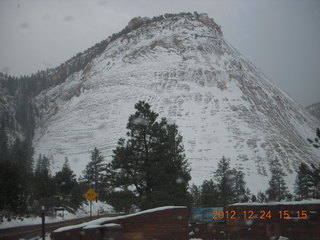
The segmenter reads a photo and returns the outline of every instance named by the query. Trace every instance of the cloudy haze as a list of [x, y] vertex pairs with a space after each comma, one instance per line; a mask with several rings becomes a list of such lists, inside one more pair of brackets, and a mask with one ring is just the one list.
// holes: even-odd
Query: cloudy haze
[[301, 104], [305, 106], [320, 101], [320, 4], [320, 0], [174, 0], [64, 0], [0, 0], [0, 71], [15, 75], [29, 74], [44, 69], [57, 66], [71, 57], [124, 28], [130, 19], [137, 16], [146, 16], [150, 17], [166, 13], [191, 12], [205, 12], [220, 25], [227, 41], [240, 51], [243, 55], [258, 67], [278, 86]]

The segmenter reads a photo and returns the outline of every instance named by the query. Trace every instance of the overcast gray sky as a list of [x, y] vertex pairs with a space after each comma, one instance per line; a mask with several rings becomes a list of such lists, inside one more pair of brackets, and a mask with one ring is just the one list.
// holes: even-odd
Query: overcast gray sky
[[0, 0], [0, 71], [15, 75], [29, 74], [44, 69], [57, 66], [71, 57], [124, 28], [130, 19], [137, 16], [155, 16], [165, 13], [177, 13], [183, 11], [206, 13], [220, 25], [227, 41], [240, 51], [243, 55], [258, 67], [276, 84], [302, 105], [306, 106], [320, 101], [320, 0]]

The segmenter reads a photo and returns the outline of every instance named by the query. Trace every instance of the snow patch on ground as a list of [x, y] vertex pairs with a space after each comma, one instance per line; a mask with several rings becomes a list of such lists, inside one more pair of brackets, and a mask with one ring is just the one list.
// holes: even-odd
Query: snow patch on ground
[[[86, 203], [83, 203], [81, 207], [74, 214], [66, 211], [62, 212], [58, 212], [60, 213], [55, 216], [46, 216], [45, 221], [47, 223], [60, 222], [66, 220], [74, 219], [79, 218], [86, 217], [90, 216], [90, 205]], [[28, 218], [23, 218], [23, 222], [19, 219], [11, 220], [12, 221], [7, 221], [7, 219], [3, 219], [3, 222], [0, 223], [0, 229], [10, 228], [31, 225], [35, 225], [43, 223], [41, 217], [30, 217]], [[110, 205], [99, 201], [97, 202], [93, 201], [92, 204], [92, 216], [96, 216], [108, 213], [113, 213], [113, 207]]]
[[[39, 236], [29, 239], [28, 240], [42, 240], [42, 236]], [[45, 240], [51, 240], [50, 235], [50, 233], [46, 233], [45, 238]], [[21, 238], [18, 240], [26, 240], [25, 238]]]
[[320, 204], [320, 200], [318, 199], [308, 199], [310, 200], [292, 201], [284, 201], [276, 202], [260, 203], [256, 202], [246, 203], [235, 203], [228, 206], [241, 206], [239, 205], [248, 206], [254, 206], [265, 205], [263, 206], [270, 205], [305, 205], [316, 204]]

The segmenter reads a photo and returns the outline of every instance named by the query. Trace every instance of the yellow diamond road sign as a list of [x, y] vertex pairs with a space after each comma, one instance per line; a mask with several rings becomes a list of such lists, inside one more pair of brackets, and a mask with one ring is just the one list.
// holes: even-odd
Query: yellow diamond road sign
[[97, 195], [95, 191], [93, 189], [89, 188], [85, 194], [82, 195], [87, 199], [87, 200], [91, 202], [92, 201], [97, 197]]

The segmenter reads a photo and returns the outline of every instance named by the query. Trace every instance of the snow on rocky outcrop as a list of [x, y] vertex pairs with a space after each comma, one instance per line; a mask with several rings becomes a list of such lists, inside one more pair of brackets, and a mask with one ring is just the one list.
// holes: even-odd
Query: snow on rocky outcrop
[[134, 112], [134, 104], [141, 99], [147, 101], [160, 116], [176, 122], [184, 139], [185, 153], [191, 164], [192, 182], [199, 184], [204, 180], [210, 178], [222, 156], [232, 159], [230, 164], [245, 173], [248, 186], [255, 193], [266, 188], [270, 177], [269, 166], [271, 160], [275, 158], [279, 159], [287, 175], [286, 180], [292, 191], [296, 169], [301, 162], [319, 164], [320, 153], [307, 142], [307, 137], [312, 136], [319, 123], [307, 113], [305, 109], [298, 104], [271, 82], [264, 74], [245, 58], [225, 40], [219, 26], [205, 14], [184, 14], [165, 17], [153, 21], [146, 18], [139, 18], [134, 22], [130, 22], [130, 31], [111, 41], [100, 55], [92, 60], [86, 67], [70, 76], [66, 81], [39, 94], [35, 99], [39, 114], [34, 140], [35, 154], [46, 154], [51, 158], [55, 169], [60, 169], [65, 157], [69, 158], [72, 167], [77, 174], [81, 173], [90, 158], [90, 151], [95, 147], [101, 149], [107, 161], [111, 161], [112, 151], [116, 147], [118, 139], [125, 136], [128, 117]]

